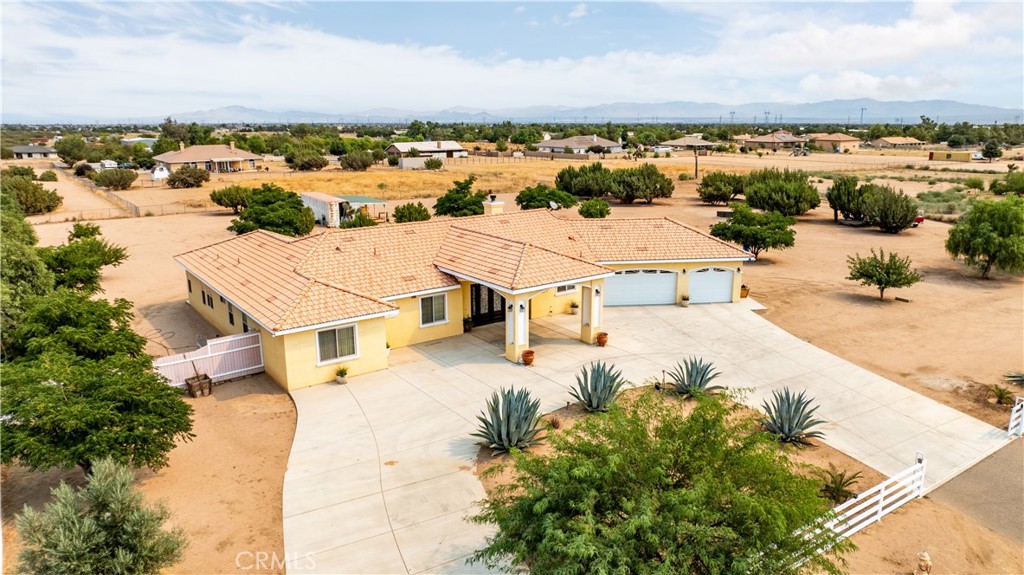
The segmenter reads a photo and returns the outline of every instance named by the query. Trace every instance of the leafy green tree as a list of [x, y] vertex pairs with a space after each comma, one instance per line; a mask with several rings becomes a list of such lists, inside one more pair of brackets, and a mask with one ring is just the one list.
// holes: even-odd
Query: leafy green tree
[[917, 216], [917, 205], [914, 200], [901, 191], [897, 192], [890, 186], [877, 186], [871, 191], [866, 193], [863, 201], [864, 219], [871, 225], [877, 226], [883, 231], [889, 233], [898, 233], [912, 225]]
[[137, 178], [138, 174], [134, 170], [117, 168], [118, 169], [106, 169], [97, 174], [94, 180], [97, 185], [114, 190], [128, 190]]
[[254, 188], [238, 185], [233, 185], [210, 193], [211, 201], [220, 206], [232, 209], [234, 214], [238, 214], [247, 207], [252, 195]]
[[6, 147], [0, 147], [0, 159], [13, 159], [15, 155], [12, 148]]
[[552, 203], [559, 207], [566, 208], [574, 206], [578, 203], [576, 198], [570, 194], [543, 184], [538, 184], [535, 186], [526, 188], [519, 192], [515, 199], [516, 204], [523, 210], [536, 209], [545, 209], [550, 208]]
[[173, 139], [166, 136], [160, 136], [154, 144], [152, 148], [152, 152], [154, 156], [168, 152], [177, 151], [180, 147], [179, 140]]
[[501, 152], [506, 152], [508, 149], [508, 145], [507, 141], [503, 139], [496, 140], [495, 147], [496, 151]]
[[742, 245], [756, 258], [765, 249], [783, 249], [795, 245], [795, 231], [791, 227], [796, 224], [795, 218], [783, 215], [777, 212], [756, 213], [744, 204], [737, 204], [733, 209], [733, 213], [728, 221], [715, 224], [711, 227], [711, 234], [716, 237]]
[[859, 253], [854, 256], [848, 256], [848, 261], [850, 273], [846, 279], [860, 281], [862, 285], [871, 285], [877, 287], [879, 291], [879, 299], [884, 299], [884, 291], [889, 288], [897, 288], [908, 287], [922, 280], [922, 276], [915, 270], [911, 269], [911, 262], [909, 257], [901, 258], [898, 254], [891, 252], [887, 255], [881, 247], [877, 255], [872, 247], [870, 257], [860, 258]]
[[826, 193], [826, 199], [830, 207], [834, 212], [834, 221], [838, 221], [840, 212], [845, 220], [863, 220], [863, 201], [866, 187], [858, 188], [858, 178], [854, 176], [838, 176], [833, 180], [833, 184]]
[[44, 295], [53, 290], [54, 276], [45, 265], [31, 244], [12, 239], [7, 226], [8, 217], [5, 213], [4, 238], [0, 245], [0, 345], [4, 358], [11, 356], [15, 330], [21, 323], [27, 303], [35, 297]]
[[15, 199], [24, 215], [31, 215], [48, 213], [54, 210], [62, 204], [63, 198], [53, 190], [47, 190], [39, 183], [26, 176], [13, 176], [0, 179], [0, 194], [7, 195]]
[[599, 162], [579, 167], [569, 166], [559, 171], [555, 180], [556, 188], [578, 197], [602, 197], [606, 195], [614, 195], [617, 185], [612, 171], [606, 168]]
[[990, 182], [990, 191], [997, 195], [1013, 194], [1024, 195], [1024, 172], [1017, 172], [1012, 170], [1002, 179], [995, 179]]
[[187, 543], [184, 533], [180, 528], [165, 530], [164, 525], [170, 518], [170, 513], [162, 503], [150, 508], [144, 504], [142, 494], [133, 487], [134, 473], [107, 460], [96, 462], [94, 471], [83, 488], [75, 490], [64, 483], [51, 491], [52, 498], [39, 513], [26, 505], [14, 521], [24, 547], [20, 554], [19, 572], [41, 575], [88, 574], [99, 575], [144, 575], [158, 572], [178, 562]]
[[581, 203], [578, 209], [579, 214], [584, 218], [593, 219], [599, 219], [607, 217], [610, 213], [611, 209], [607, 202], [599, 198], [593, 198]]
[[74, 167], [74, 175], [78, 177], [91, 177], [95, 175], [95, 169], [89, 164], [85, 162], [78, 163]]
[[258, 189], [254, 190], [247, 208], [232, 223], [227, 229], [240, 234], [262, 229], [289, 236], [304, 236], [311, 232], [315, 224], [315, 218], [311, 209], [305, 206], [298, 195], [273, 184], [264, 184]]
[[744, 194], [750, 207], [766, 211], [775, 211], [787, 216], [801, 215], [820, 205], [820, 197], [816, 189], [810, 183], [806, 174], [802, 171], [786, 169], [782, 171], [772, 168], [751, 172], [746, 178], [744, 185]]
[[0, 454], [5, 465], [17, 462], [33, 470], [79, 466], [89, 475], [93, 463], [108, 457], [121, 464], [157, 469], [167, 464], [167, 454], [174, 448], [176, 440], [192, 439], [192, 408], [182, 400], [180, 390], [168, 385], [165, 378], [153, 371], [151, 358], [143, 353], [140, 357], [118, 354], [99, 359], [86, 359], [55, 350], [39, 357], [4, 364], [4, 384], [1, 388], [4, 442], [0, 446]]
[[[705, 174], [698, 185], [697, 192], [703, 203], [714, 205], [725, 205], [743, 193], [744, 178], [740, 175], [721, 172], [711, 172]], [[679, 174], [680, 180], [691, 178], [686, 172]]]
[[[840, 573], [839, 557], [854, 547], [827, 528], [807, 538], [798, 534], [829, 514], [830, 503], [819, 495], [819, 481], [805, 475], [755, 422], [713, 396], [701, 396], [690, 415], [683, 415], [649, 392], [627, 408], [616, 404], [602, 417], [587, 417], [566, 432], [548, 437], [553, 450], [547, 457], [514, 451], [511, 457], [515, 470], [511, 484], [501, 486], [482, 503], [482, 511], [471, 520], [498, 528], [485, 547], [474, 553], [472, 560], [493, 568], [519, 565], [528, 567], [531, 573], [685, 573], [696, 575], [723, 573], [769, 573], [785, 575], [814, 571]], [[805, 566], [796, 566], [795, 557], [807, 557]]]
[[[329, 162], [318, 150], [302, 147], [296, 149], [285, 155], [286, 164], [294, 170], [299, 171], [318, 171], [329, 165]], [[372, 163], [372, 158], [368, 158], [371, 165]]]
[[29, 166], [13, 166], [13, 165], [0, 171], [0, 177], [5, 178], [20, 176], [21, 177], [26, 177], [31, 180], [36, 180], [36, 175], [34, 169]]
[[74, 134], [63, 137], [54, 144], [54, 150], [65, 164], [72, 165], [86, 158], [88, 152], [89, 146], [81, 135], [77, 134]]
[[210, 181], [210, 173], [206, 170], [201, 168], [189, 166], [182, 166], [169, 175], [167, 179], [167, 185], [173, 189], [192, 188], [196, 188], [201, 187], [203, 183]]
[[445, 215], [455, 217], [459, 217], [484, 214], [483, 203], [487, 195], [484, 191], [473, 192], [472, 186], [477, 177], [471, 174], [467, 179], [460, 181], [454, 181], [454, 187], [450, 189], [442, 196], [437, 199], [434, 208], [435, 215], [441, 216]]
[[954, 134], [949, 137], [947, 141], [947, 145], [951, 148], [958, 148], [963, 146], [967, 143], [966, 138], [962, 135], [958, 134]]
[[1000, 157], [1004, 154], [998, 141], [991, 140], [986, 143], [981, 152], [983, 157], [989, 160], [990, 164], [994, 158], [995, 159]]
[[47, 267], [55, 274], [56, 286], [81, 291], [90, 295], [100, 290], [101, 269], [108, 266], [117, 267], [127, 259], [127, 251], [123, 247], [112, 244], [101, 237], [99, 227], [93, 224], [80, 224], [76, 223], [69, 234], [67, 243], [60, 246], [38, 248], [39, 255]]
[[43, 181], [50, 182], [54, 182], [58, 181], [57, 175], [54, 171], [50, 170], [46, 170], [39, 175], [37, 179], [41, 182]]
[[255, 154], [262, 155], [270, 151], [266, 141], [261, 135], [253, 135], [247, 139], [246, 145], [249, 151]]
[[652, 164], [645, 164], [635, 168], [629, 168], [614, 170], [613, 175], [616, 185], [611, 195], [624, 204], [629, 204], [639, 199], [644, 200], [647, 204], [651, 204], [655, 198], [662, 198], [671, 197], [674, 189], [674, 184], [672, 180], [663, 174]]
[[949, 232], [945, 245], [946, 250], [955, 259], [963, 258], [966, 264], [979, 270], [984, 278], [989, 278], [992, 268], [1008, 272], [1024, 272], [1024, 201], [1018, 196], [1010, 196], [1001, 200], [977, 200]]
[[426, 207], [420, 202], [416, 202], [415, 204], [411, 203], [396, 206], [393, 213], [393, 218], [396, 223], [402, 223], [418, 221], [425, 221], [430, 219], [430, 214]]
[[361, 171], [365, 171], [374, 164], [373, 153], [362, 151], [348, 153], [339, 157], [339, 162], [342, 168], [346, 170]]
[[427, 170], [439, 170], [443, 168], [443, 163], [441, 159], [437, 158], [430, 158], [424, 161], [423, 168]]
[[417, 157], [420, 157], [421, 153], [419, 152], [421, 151], [416, 148], [410, 148], [409, 152], [407, 153], [407, 157], [413, 158]]
[[184, 124], [179, 123], [171, 117], [167, 117], [160, 125], [160, 135], [176, 142], [175, 147], [177, 147], [177, 142], [188, 142], [189, 136], [188, 126]]

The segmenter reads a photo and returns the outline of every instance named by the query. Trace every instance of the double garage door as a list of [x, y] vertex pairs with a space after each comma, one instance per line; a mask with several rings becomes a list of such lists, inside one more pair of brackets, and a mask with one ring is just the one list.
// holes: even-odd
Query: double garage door
[[[677, 273], [664, 270], [642, 269], [619, 271], [605, 280], [605, 306], [616, 306], [670, 305], [676, 303], [676, 293]], [[710, 268], [689, 273], [690, 297], [691, 303], [715, 303], [731, 301], [733, 274], [731, 270]]]

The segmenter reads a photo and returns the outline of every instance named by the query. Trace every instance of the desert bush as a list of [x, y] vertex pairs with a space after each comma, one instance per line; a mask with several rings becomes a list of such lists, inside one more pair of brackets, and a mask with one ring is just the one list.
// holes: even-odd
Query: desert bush
[[711, 227], [711, 235], [743, 246], [756, 258], [765, 249], [783, 249], [795, 245], [795, 231], [791, 228], [796, 222], [795, 218], [782, 215], [777, 212], [756, 213], [743, 203], [734, 205], [732, 215], [728, 221], [715, 224]]
[[979, 177], [967, 177], [964, 182], [964, 186], [968, 189], [972, 189], [980, 191], [983, 191], [985, 188], [984, 180]]
[[398, 167], [400, 160], [400, 156], [396, 155], [387, 155], [387, 164], [392, 167]]
[[768, 211], [775, 211], [787, 216], [801, 215], [821, 204], [820, 196], [808, 179], [807, 174], [801, 171], [786, 169], [782, 171], [772, 168], [752, 172], [746, 177], [743, 188], [747, 203], [753, 208]]
[[686, 181], [691, 180], [694, 178], [689, 172], [681, 172], [678, 176], [678, 180], [682, 181]]
[[517, 391], [512, 388], [506, 389], [502, 388], [500, 392], [494, 392], [488, 401], [486, 410], [477, 417], [480, 422], [478, 430], [470, 435], [483, 439], [480, 444], [491, 448], [496, 453], [503, 453], [515, 449], [525, 449], [540, 442], [539, 414], [540, 400], [532, 398], [528, 390], [522, 387]]
[[396, 223], [402, 223], [418, 221], [425, 221], [430, 219], [430, 214], [426, 207], [420, 202], [408, 203], [394, 207], [393, 218]]
[[12, 148], [4, 147], [0, 147], [0, 159], [14, 159], [14, 153]]
[[826, 199], [830, 207], [834, 212], [834, 220], [838, 221], [838, 215], [841, 214], [845, 220], [863, 220], [863, 204], [868, 188], [857, 186], [858, 180], [856, 176], [838, 176], [833, 179], [833, 184], [826, 193]]
[[196, 188], [201, 187], [203, 183], [210, 181], [210, 173], [204, 169], [190, 166], [182, 166], [173, 172], [167, 179], [167, 185], [173, 189]]
[[36, 180], [36, 175], [33, 168], [28, 166], [12, 166], [14, 165], [0, 171], [0, 177], [6, 178], [9, 177], [26, 177], [31, 180]]
[[579, 167], [569, 166], [560, 170], [556, 176], [555, 182], [556, 188], [578, 197], [595, 197], [599, 198], [606, 195], [614, 195], [616, 184], [612, 171], [602, 166], [600, 162]]
[[870, 225], [877, 226], [883, 231], [889, 233], [897, 233], [910, 227], [917, 216], [917, 205], [914, 200], [901, 191], [898, 192], [889, 186], [882, 186], [869, 193], [864, 200], [864, 213], [865, 219]]
[[774, 390], [772, 401], [765, 400], [762, 405], [765, 413], [761, 420], [762, 424], [767, 432], [773, 435], [782, 443], [809, 444], [809, 439], [823, 437], [823, 433], [812, 428], [826, 422], [819, 419], [814, 419], [813, 415], [819, 406], [812, 406], [813, 399], [806, 397], [806, 390], [797, 395], [792, 393], [787, 386], [782, 391]]
[[516, 204], [523, 210], [536, 209], [546, 209], [551, 207], [552, 202], [557, 207], [566, 208], [574, 206], [578, 203], [576, 197], [566, 192], [551, 187], [544, 184], [538, 184], [535, 186], [526, 188], [519, 192], [515, 199]]
[[37, 179], [39, 181], [54, 182], [58, 181], [57, 175], [54, 171], [50, 170], [46, 170], [39, 175]]
[[354, 214], [351, 218], [340, 222], [339, 227], [343, 229], [376, 226], [378, 222], [360, 211]]
[[53, 190], [47, 190], [40, 184], [25, 176], [14, 176], [0, 179], [3, 194], [14, 198], [24, 215], [33, 215], [51, 212], [61, 205], [63, 198]]
[[350, 152], [338, 158], [341, 167], [346, 170], [359, 171], [365, 171], [374, 164], [372, 153], [368, 152]]
[[96, 175], [94, 180], [97, 185], [108, 188], [112, 190], [126, 190], [130, 188], [139, 175], [133, 170], [117, 168], [104, 170]]
[[884, 249], [880, 249], [877, 255], [872, 247], [871, 256], [862, 258], [858, 254], [848, 257], [849, 268], [850, 272], [846, 279], [860, 281], [862, 285], [869, 285], [877, 287], [879, 291], [879, 299], [884, 299], [884, 291], [889, 288], [908, 287], [922, 280], [922, 276], [916, 271], [912, 269], [909, 257], [900, 258], [898, 254], [891, 252], [887, 256]]
[[690, 357], [682, 363], [677, 363], [673, 369], [667, 372], [672, 381], [675, 392], [685, 397], [694, 397], [726, 389], [722, 386], [712, 385], [709, 383], [721, 374], [715, 370], [712, 362], [705, 362], [702, 358]]
[[588, 367], [584, 366], [576, 377], [577, 387], [570, 389], [570, 395], [585, 407], [588, 412], [606, 412], [614, 401], [621, 389], [627, 382], [621, 375], [621, 370], [614, 370], [614, 365], [607, 365], [602, 362], [594, 362]]
[[945, 245], [947, 251], [954, 259], [963, 258], [966, 264], [979, 270], [984, 278], [988, 278], [992, 268], [1014, 273], [1024, 271], [1024, 200], [1017, 196], [1011, 196], [1001, 200], [978, 200], [971, 207], [950, 230]]
[[990, 191], [997, 195], [1015, 194], [1020, 195], [1024, 195], [1024, 172], [1013, 171], [1009, 173], [1002, 179], [994, 179], [990, 184]]
[[744, 186], [744, 176], [719, 172], [711, 172], [705, 174], [698, 186], [697, 191], [703, 203], [714, 205], [725, 205], [743, 192]]
[[430, 158], [425, 160], [423, 165], [424, 169], [429, 170], [439, 170], [443, 168], [443, 163], [441, 159], [437, 158]]
[[610, 213], [610, 205], [605, 201], [598, 198], [593, 198], [580, 204], [578, 212], [583, 218], [606, 218]]
[[74, 172], [75, 176], [82, 177], [87, 177], [91, 173], [95, 172], [95, 170], [89, 163], [82, 162], [74, 166]]
[[371, 150], [372, 157], [375, 163], [378, 163], [385, 160], [387, 156], [386, 152], [383, 149], [378, 148]]
[[231, 208], [234, 214], [238, 214], [247, 207], [252, 195], [254, 188], [238, 185], [234, 185], [211, 192], [210, 199], [217, 205], [227, 208]]
[[[321, 170], [329, 165], [329, 161], [325, 158], [319, 150], [305, 147], [294, 148], [285, 154], [285, 163], [292, 169], [298, 171], [317, 171]], [[359, 152], [365, 154], [369, 164], [372, 164], [372, 157], [369, 153]], [[341, 158], [351, 155], [352, 154], [347, 154]]]

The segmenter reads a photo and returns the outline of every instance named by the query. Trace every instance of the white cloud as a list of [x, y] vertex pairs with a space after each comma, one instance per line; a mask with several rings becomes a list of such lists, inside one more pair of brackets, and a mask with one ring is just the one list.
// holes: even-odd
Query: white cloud
[[526, 7], [521, 5], [517, 6], [514, 10], [515, 13], [520, 14], [526, 12]]
[[579, 3], [569, 12], [568, 17], [571, 19], [576, 19], [584, 17], [588, 14], [588, 6], [584, 3]]

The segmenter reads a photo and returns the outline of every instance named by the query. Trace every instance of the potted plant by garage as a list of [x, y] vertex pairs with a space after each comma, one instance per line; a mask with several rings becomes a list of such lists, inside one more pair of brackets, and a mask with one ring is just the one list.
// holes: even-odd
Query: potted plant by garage
[[742, 283], [740, 293], [741, 298], [745, 298], [749, 296], [749, 292], [750, 290], [748, 286]]
[[685, 295], [681, 297], [680, 304], [683, 307], [688, 307], [690, 302], [689, 296]]
[[596, 335], [596, 341], [597, 345], [601, 347], [605, 347], [607, 343], [608, 337], [608, 332], [598, 332]]
[[523, 351], [521, 357], [523, 365], [528, 366], [532, 366], [535, 356], [535, 351], [527, 349]]
[[579, 303], [574, 300], [569, 302], [570, 313], [573, 315], [577, 315], [579, 312]]
[[464, 333], [468, 333], [471, 332], [474, 324], [471, 316], [465, 316], [463, 319], [463, 325]]
[[335, 379], [338, 384], [347, 384], [347, 380], [348, 368], [344, 366], [337, 368], [335, 375]]

